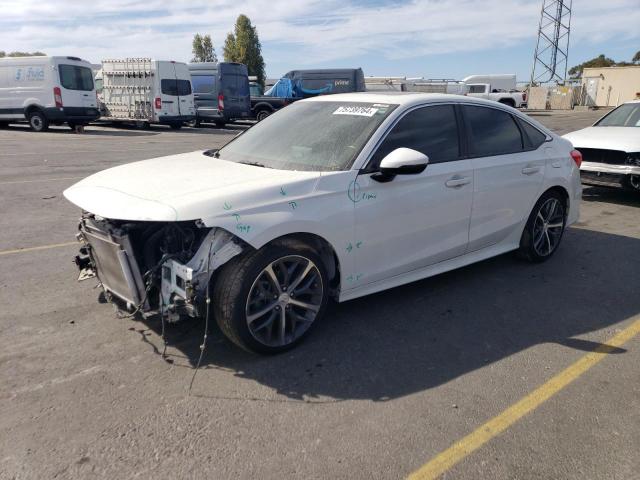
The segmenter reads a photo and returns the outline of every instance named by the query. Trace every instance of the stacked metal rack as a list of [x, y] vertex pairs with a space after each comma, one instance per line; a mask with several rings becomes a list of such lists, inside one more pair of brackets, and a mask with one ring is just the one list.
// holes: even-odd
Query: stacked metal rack
[[103, 94], [103, 100], [107, 113], [104, 119], [113, 119], [147, 121], [151, 121], [153, 116], [153, 90], [154, 72], [151, 58], [126, 58], [124, 59], [102, 60]]

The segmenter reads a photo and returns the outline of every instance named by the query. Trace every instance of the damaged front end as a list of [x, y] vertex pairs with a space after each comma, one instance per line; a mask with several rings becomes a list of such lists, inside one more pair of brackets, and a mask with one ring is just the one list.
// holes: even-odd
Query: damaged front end
[[204, 315], [204, 305], [208, 286], [215, 270], [235, 256], [248, 246], [224, 229], [206, 227], [199, 221], [177, 222], [127, 221], [105, 219], [85, 212], [80, 221], [77, 239], [81, 243], [80, 254], [74, 259], [80, 270], [79, 281], [96, 276], [106, 298], [120, 310], [129, 314], [140, 314], [145, 317], [160, 313], [166, 321], [177, 321], [182, 316], [198, 317]]

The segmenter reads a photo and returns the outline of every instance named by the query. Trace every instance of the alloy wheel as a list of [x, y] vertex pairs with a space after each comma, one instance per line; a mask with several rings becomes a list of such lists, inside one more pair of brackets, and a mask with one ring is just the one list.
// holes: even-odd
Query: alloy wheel
[[319, 268], [310, 259], [297, 255], [290, 255], [278, 259], [268, 264], [255, 279], [251, 287], [246, 304], [246, 321], [251, 335], [261, 344], [272, 347], [286, 346], [301, 337], [308, 329], [316, 318], [322, 304], [324, 288]]
[[543, 257], [551, 255], [558, 245], [563, 232], [565, 221], [564, 205], [556, 198], [551, 198], [547, 199], [540, 207], [537, 213], [533, 228], [533, 246], [537, 254]]

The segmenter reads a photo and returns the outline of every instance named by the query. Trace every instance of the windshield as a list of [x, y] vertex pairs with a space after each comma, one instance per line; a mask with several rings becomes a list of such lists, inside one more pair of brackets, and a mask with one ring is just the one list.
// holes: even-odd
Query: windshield
[[280, 110], [248, 130], [219, 151], [219, 157], [224, 160], [286, 170], [321, 171], [337, 171], [349, 169], [355, 158], [370, 137], [397, 105], [351, 102], [315, 101], [313, 102], [297, 102]]
[[640, 103], [628, 103], [620, 106], [612, 111], [596, 123], [595, 126], [604, 127], [610, 126], [623, 127], [640, 127]]

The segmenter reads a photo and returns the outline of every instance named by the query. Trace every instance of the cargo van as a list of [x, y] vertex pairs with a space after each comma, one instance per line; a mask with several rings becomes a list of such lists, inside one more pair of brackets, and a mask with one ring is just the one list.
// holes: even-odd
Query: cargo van
[[204, 62], [202, 63], [190, 63], [188, 66], [193, 87], [197, 115], [195, 122], [196, 126], [203, 122], [213, 122], [220, 127], [235, 120], [249, 118], [251, 114], [251, 107], [248, 72], [246, 65], [238, 63], [224, 62], [218, 63]]
[[27, 120], [32, 130], [39, 132], [47, 130], [50, 124], [59, 125], [66, 123], [73, 129], [77, 125], [84, 125], [99, 117], [94, 81], [90, 63], [74, 56], [36, 56], [25, 57], [0, 58], [0, 124]]
[[126, 58], [124, 59], [103, 60], [101, 70], [96, 73], [96, 81], [101, 87], [100, 100], [103, 111], [103, 120], [113, 122], [133, 123], [145, 127], [151, 124], [164, 124], [178, 130], [184, 123], [195, 120], [195, 108], [190, 75], [186, 64], [181, 62], [154, 60], [147, 58]]

